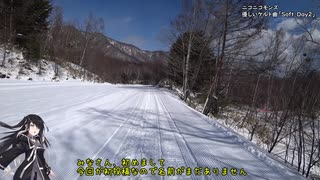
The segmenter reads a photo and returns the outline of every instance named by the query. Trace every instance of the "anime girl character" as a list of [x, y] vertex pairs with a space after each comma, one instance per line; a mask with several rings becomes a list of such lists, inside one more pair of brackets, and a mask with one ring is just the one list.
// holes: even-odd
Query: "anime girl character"
[[44, 157], [45, 146], [46, 147], [50, 146], [50, 144], [44, 135], [45, 127], [48, 128], [43, 121], [40, 116], [33, 114], [24, 117], [17, 125], [11, 126], [5, 123], [0, 121], [0, 127], [10, 129], [14, 129], [18, 128], [18, 130], [4, 133], [9, 134], [1, 139], [0, 146], [0, 168], [3, 170], [18, 156], [23, 153], [25, 153], [25, 159], [18, 168], [15, 173], [13, 179], [16, 180], [50, 180], [49, 175], [55, 176], [54, 172], [52, 171], [50, 167], [47, 163]]

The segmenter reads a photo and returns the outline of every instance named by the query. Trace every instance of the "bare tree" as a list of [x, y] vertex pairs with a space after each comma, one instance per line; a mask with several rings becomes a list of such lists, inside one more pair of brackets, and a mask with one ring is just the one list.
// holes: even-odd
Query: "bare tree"
[[[62, 51], [64, 47], [63, 46], [63, 21], [63, 15], [62, 8], [60, 7], [54, 7], [53, 12], [51, 16], [51, 20], [52, 24], [50, 29], [49, 32], [50, 49], [49, 53], [51, 61], [55, 63], [54, 65], [55, 79], [58, 75], [59, 77], [59, 64], [61, 63], [61, 59], [59, 55]], [[45, 50], [45, 45], [43, 45], [43, 53]]]
[[[191, 77], [190, 71], [192, 67], [191, 62], [191, 57], [192, 51], [195, 47], [195, 39], [196, 33], [202, 32], [206, 32], [206, 26], [208, 19], [207, 13], [205, 10], [205, 5], [203, 0], [196, 0], [194, 1], [184, 1], [183, 5], [183, 11], [171, 24], [171, 28], [167, 35], [171, 41], [171, 45], [180, 39], [182, 43], [175, 47], [178, 54], [183, 54], [181, 58], [183, 59], [172, 59], [172, 65], [176, 68], [174, 71], [175, 73], [181, 71], [182, 76], [183, 98], [185, 102], [188, 98], [188, 96], [193, 85], [192, 85], [195, 79]], [[203, 46], [207, 46], [207, 44]], [[179, 58], [178, 57], [173, 58]]]
[[[264, 49], [255, 61], [250, 61], [248, 68], [253, 74], [253, 75], [258, 77], [255, 84], [252, 97], [252, 101], [251, 105], [247, 106], [247, 111], [245, 117], [244, 115], [243, 123], [249, 119], [248, 126], [250, 134], [250, 140], [252, 140], [254, 135], [259, 127], [264, 123], [258, 120], [263, 118], [259, 115], [258, 108], [264, 108], [265, 112], [264, 119], [265, 123], [268, 122], [270, 123], [275, 116], [266, 112], [271, 108], [270, 104], [270, 100], [272, 95], [273, 81], [274, 72], [276, 71], [280, 64], [284, 63], [286, 56], [285, 51], [288, 47], [288, 43], [284, 39], [284, 34], [282, 30], [280, 30], [270, 35], [265, 35], [271, 41], [265, 43]], [[267, 94], [263, 95], [260, 94]], [[264, 87], [267, 86], [267, 88]], [[278, 125], [278, 123], [275, 124]]]
[[[270, 153], [279, 141], [286, 139], [286, 148], [285, 161], [288, 161], [288, 156], [290, 147], [293, 155], [290, 163], [294, 166], [295, 156], [297, 159], [297, 170], [307, 177], [310, 175], [310, 171], [313, 166], [319, 162], [319, 151], [320, 147], [319, 140], [319, 115], [317, 115], [319, 111], [319, 94], [320, 90], [319, 81], [319, 66], [316, 62], [320, 54], [318, 40], [313, 37], [314, 25], [317, 20], [310, 21], [303, 21], [305, 20], [297, 22], [301, 24], [301, 32], [302, 36], [292, 42], [292, 52], [290, 61], [287, 64], [286, 72], [284, 78], [284, 82], [281, 87], [282, 95], [279, 99], [283, 99], [281, 110], [283, 111], [280, 120], [279, 126], [274, 126], [275, 131], [269, 151]], [[287, 89], [291, 89], [289, 93]], [[310, 22], [308, 24], [304, 22]]]
[[214, 113], [218, 113], [218, 102], [222, 92], [221, 89], [222, 86], [221, 81], [221, 77], [223, 73], [223, 67], [228, 61], [233, 59], [240, 55], [246, 55], [245, 50], [247, 50], [245, 47], [255, 36], [259, 34], [262, 28], [264, 27], [266, 19], [262, 18], [243, 18], [241, 15], [241, 9], [243, 5], [250, 4], [261, 3], [256, 1], [233, 1], [235, 0], [217, 1], [211, 0], [207, 2], [208, 11], [210, 12], [212, 21], [212, 34], [215, 39], [215, 43], [213, 43], [213, 47], [217, 60], [215, 66], [216, 72], [211, 83], [204, 106], [202, 113], [208, 114], [210, 109], [214, 109]]
[[91, 14], [90, 14], [86, 20], [85, 21], [84, 26], [79, 28], [84, 34], [84, 43], [81, 54], [79, 62], [79, 64], [82, 68], [82, 75], [84, 79], [85, 77], [85, 72], [84, 67], [83, 67], [86, 54], [87, 51], [89, 46], [90, 46], [91, 41], [96, 37], [96, 33], [103, 33], [104, 29], [104, 20], [101, 18], [97, 18]]

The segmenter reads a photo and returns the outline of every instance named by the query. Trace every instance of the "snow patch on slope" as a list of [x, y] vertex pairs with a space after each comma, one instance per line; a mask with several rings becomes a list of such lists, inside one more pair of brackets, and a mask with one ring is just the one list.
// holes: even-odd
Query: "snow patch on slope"
[[[0, 66], [0, 79], [13, 79], [39, 81], [63, 81], [67, 80], [78, 81], [82, 80], [77, 76], [82, 68], [72, 63], [66, 62], [63, 64], [63, 68], [61, 65], [57, 65], [53, 62], [42, 59], [37, 63], [31, 63], [24, 59], [23, 55], [21, 51], [16, 50], [8, 51], [7, 49], [6, 54], [5, 67]], [[0, 64], [2, 64], [3, 58], [4, 49], [0, 47]], [[99, 77], [87, 71], [85, 72], [98, 79]], [[58, 74], [55, 73], [55, 69], [58, 69]]]

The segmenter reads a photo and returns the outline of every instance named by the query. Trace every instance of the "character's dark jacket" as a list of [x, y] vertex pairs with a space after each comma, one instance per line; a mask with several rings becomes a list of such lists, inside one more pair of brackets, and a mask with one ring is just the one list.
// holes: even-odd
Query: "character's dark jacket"
[[[35, 179], [40, 180], [50, 180], [49, 176], [50, 172], [50, 168], [46, 162], [44, 156], [44, 150], [45, 150], [42, 145], [40, 146], [35, 145], [31, 139], [26, 135], [22, 134], [17, 137], [17, 143], [12, 146], [12, 148], [0, 154], [0, 168], [3, 169], [9, 165], [16, 157], [23, 153], [25, 153], [25, 159], [21, 164], [16, 171], [14, 176], [14, 180], [31, 180], [31, 178], [35, 175], [33, 173], [37, 172], [40, 173], [35, 176], [37, 177], [41, 177]], [[39, 138], [37, 138], [39, 142], [41, 142]], [[38, 163], [36, 164], [33, 163]], [[39, 168], [37, 169], [34, 168]]]

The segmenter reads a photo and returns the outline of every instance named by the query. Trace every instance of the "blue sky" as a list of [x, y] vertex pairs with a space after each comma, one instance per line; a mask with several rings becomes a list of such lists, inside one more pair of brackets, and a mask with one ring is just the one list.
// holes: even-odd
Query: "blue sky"
[[[114, 39], [120, 41], [132, 44], [144, 50], [166, 50], [169, 48], [159, 40], [161, 35], [161, 30], [169, 25], [172, 20], [180, 13], [183, 0], [53, 0], [53, 4], [63, 7], [64, 17], [65, 21], [71, 21], [76, 20], [80, 22], [84, 20], [91, 13], [98, 17], [104, 18], [105, 24], [105, 35]], [[267, 0], [265, 4], [270, 5], [279, 4], [279, 10], [286, 11], [312, 11], [316, 12], [318, 16], [319, 10], [315, 9], [314, 2], [320, 0]], [[271, 21], [278, 23], [285, 19], [279, 18], [278, 19], [274, 19]]]
[[67, 22], [76, 19], [80, 22], [88, 16], [91, 11], [95, 16], [104, 18], [105, 24], [105, 35], [119, 41], [133, 44], [144, 50], [156, 50], [167, 49], [166, 45], [162, 43], [159, 39], [161, 29], [169, 25], [171, 20], [172, 20], [177, 16], [181, 9], [182, 0], [53, 0], [54, 5], [58, 5], [63, 8], [64, 18]]

